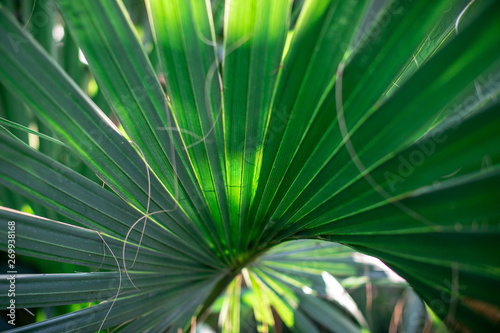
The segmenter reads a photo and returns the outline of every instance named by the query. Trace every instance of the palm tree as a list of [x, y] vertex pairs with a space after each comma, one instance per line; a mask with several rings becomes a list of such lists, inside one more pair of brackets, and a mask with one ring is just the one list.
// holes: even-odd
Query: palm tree
[[[215, 301], [223, 294], [220, 319], [223, 332], [243, 331], [243, 294], [248, 292], [260, 332], [274, 331], [278, 316], [291, 331], [314, 332], [320, 325], [334, 331], [360, 332], [368, 327], [358, 309], [312, 297], [324, 295], [344, 278], [363, 274], [364, 264], [354, 261], [353, 250], [378, 258], [404, 278], [451, 330], [492, 332], [499, 329], [500, 301], [497, 291], [499, 280], [500, 118], [498, 96], [500, 5], [499, 1], [387, 1], [378, 10], [368, 1], [306, 0], [303, 5], [287, 0], [226, 0], [224, 7], [197, 0], [145, 0], [154, 50], [150, 59], [121, 0], [56, 1], [67, 30], [83, 53], [104, 100], [96, 104], [3, 5], [0, 9], [0, 82], [32, 111], [54, 135], [40, 138], [62, 146], [84, 162], [90, 173], [79, 173], [40, 149], [34, 149], [5, 129], [0, 132], [0, 185], [56, 212], [52, 219], [0, 207], [0, 243], [12, 261], [16, 254], [91, 267], [92, 272], [16, 275], [16, 309], [93, 302], [90, 307], [13, 330], [59, 332], [117, 329], [125, 332], [189, 330], [203, 321]], [[2, 292], [2, 306], [8, 306], [13, 298]], [[2, 121], [25, 134], [22, 124]], [[7, 291], [11, 283], [3, 278], [1, 283]], [[104, 186], [94, 182], [94, 173]]]

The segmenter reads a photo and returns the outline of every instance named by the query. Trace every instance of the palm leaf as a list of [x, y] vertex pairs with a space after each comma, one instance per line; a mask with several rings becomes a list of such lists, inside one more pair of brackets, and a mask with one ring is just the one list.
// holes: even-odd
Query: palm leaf
[[[447, 0], [386, 2], [374, 17], [369, 1], [252, 1], [226, 0], [224, 11], [207, 1], [146, 0], [157, 73], [121, 0], [56, 1], [68, 31], [88, 61], [102, 98], [99, 104], [117, 116], [115, 124], [21, 25], [5, 6], [0, 6], [0, 81], [10, 93], [28, 106], [66, 147], [95, 173], [111, 191], [58, 162], [48, 148], [33, 149], [26, 144], [26, 123], [11, 115], [17, 103], [2, 103], [2, 114], [18, 139], [2, 127], [0, 134], [0, 185], [14, 191], [57, 212], [59, 221], [0, 207], [0, 247], [7, 252], [8, 221], [16, 222], [16, 253], [94, 268], [103, 272], [18, 275], [19, 306], [36, 307], [87, 302], [102, 302], [78, 311], [19, 328], [13, 331], [96, 331], [107, 327], [126, 331], [185, 331], [208, 313], [213, 302], [225, 292], [220, 320], [225, 332], [240, 332], [244, 325], [242, 293], [251, 293], [253, 313], [262, 331], [272, 330], [278, 316], [291, 330], [312, 332], [333, 325], [346, 332], [360, 332], [368, 326], [343, 286], [354, 278], [375, 275], [376, 268], [356, 260], [353, 250], [377, 257], [408, 281], [418, 294], [450, 328], [465, 331], [498, 331], [500, 302], [493, 292], [500, 278], [498, 211], [500, 146], [499, 86], [490, 81], [485, 94], [477, 87], [484, 77], [498, 78], [500, 47], [500, 4], [494, 0], [475, 3]], [[458, 111], [449, 109], [453, 103], [464, 103], [476, 92], [475, 102]], [[314, 238], [331, 242], [319, 250], [313, 241], [286, 242]], [[46, 28], [38, 34], [39, 41], [49, 47]], [[5, 306], [9, 301], [4, 292], [0, 303]], [[386, 275], [379, 283], [391, 283]]]

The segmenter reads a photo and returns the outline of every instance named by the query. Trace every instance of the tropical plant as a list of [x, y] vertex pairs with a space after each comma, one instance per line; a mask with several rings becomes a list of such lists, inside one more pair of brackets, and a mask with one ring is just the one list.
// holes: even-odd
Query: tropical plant
[[[500, 328], [499, 200], [500, 196], [500, 106], [499, 101], [500, 1], [439, 1], [305, 0], [238, 0], [214, 1], [184, 0], [145, 0], [150, 28], [142, 26], [141, 36], [151, 36], [152, 52], [147, 52], [122, 0], [56, 0], [67, 32], [65, 46], [71, 52], [82, 51], [97, 85], [94, 100], [81, 89], [75, 61], [58, 63], [42, 41], [49, 39], [52, 27], [34, 38], [10, 11], [8, 0], [0, 8], [0, 80], [15, 108], [5, 111], [0, 134], [0, 180], [3, 204], [17, 209], [0, 207], [0, 245], [8, 253], [89, 267], [95, 271], [16, 275], [16, 308], [29, 308], [93, 302], [91, 306], [12, 331], [55, 332], [114, 330], [163, 332], [193, 329], [220, 303], [220, 323], [224, 332], [244, 331], [244, 323], [254, 317], [260, 331], [273, 331], [278, 316], [291, 331], [313, 332], [323, 328], [340, 332], [359, 332], [368, 328], [362, 315], [345, 291], [349, 277], [361, 277], [374, 267], [354, 261], [353, 251], [375, 256], [404, 278], [450, 329], [466, 332], [493, 332]], [[40, 215], [28, 214], [7, 199], [16, 191]], [[26, 127], [24, 104], [40, 122], [39, 133]], [[1, 304], [8, 307], [10, 280], [2, 278]], [[61, 154], [82, 160], [86, 166], [63, 165]], [[41, 136], [38, 150], [27, 143], [27, 131]], [[333, 303], [324, 299], [335, 289]]]

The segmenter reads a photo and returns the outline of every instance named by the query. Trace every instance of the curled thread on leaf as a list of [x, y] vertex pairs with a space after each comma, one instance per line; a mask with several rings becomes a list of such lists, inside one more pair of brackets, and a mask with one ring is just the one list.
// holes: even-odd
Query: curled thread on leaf
[[[147, 219], [149, 215], [149, 210], [151, 198], [151, 183], [149, 166], [146, 160], [144, 153], [136, 143], [132, 141], [128, 141], [137, 148], [140, 153], [145, 164], [147, 176], [148, 186], [148, 195], [146, 208], [146, 212], [144, 216], [144, 223], [139, 242], [135, 256], [132, 264], [130, 268], [132, 268], [137, 258], [140, 247], [142, 243], [144, 233], [147, 222]], [[129, 279], [130, 280], [127, 269], [125, 261], [125, 249], [127, 237], [123, 247], [123, 258], [124, 268]], [[127, 236], [130, 234], [131, 229], [129, 229]]]
[[110, 333], [112, 333], [116, 332], [122, 327], [139, 318], [140, 316], [133, 318], [126, 321], [125, 321], [113, 329]]
[[[140, 290], [133, 282], [130, 277], [128, 271], [126, 264], [125, 252], [126, 248], [127, 241], [130, 234], [137, 224], [143, 219], [147, 219], [149, 216], [160, 213], [167, 213], [171, 210], [160, 210], [143, 216], [136, 220], [129, 229], [124, 240], [124, 244], [122, 248], [122, 254], [124, 269], [128, 279], [133, 286], [138, 290]], [[132, 268], [136, 261], [138, 254], [140, 248], [141, 242], [139, 242], [135, 256], [132, 265], [128, 268]], [[146, 223], [146, 221], [145, 220], [143, 229], [141, 235], [140, 241], [142, 241]]]
[[104, 263], [104, 262], [106, 255], [106, 246], [103, 241], [103, 254], [101, 263], [98, 268], [97, 268], [93, 271], [91, 272], [96, 272], [100, 270]]
[[341, 61], [338, 66], [336, 73], [335, 84], [335, 97], [337, 117], [337, 122], [343, 139], [343, 143], [352, 161], [360, 173], [367, 181], [373, 189], [379, 193], [382, 197], [405, 213], [416, 220], [429, 227], [434, 231], [438, 231], [435, 225], [430, 221], [405, 205], [398, 201], [394, 201], [392, 196], [386, 191], [375, 181], [361, 161], [350, 139], [351, 134], [348, 132], [344, 114], [342, 94], [342, 82], [345, 65], [345, 61]]
[[96, 232], [108, 249], [112, 255], [116, 263], [118, 270], [119, 278], [119, 282], [118, 289], [116, 295], [115, 295], [110, 307], [107, 312], [98, 330], [96, 331], [100, 332], [108, 316], [116, 301], [116, 300], [120, 293], [122, 281], [121, 273], [121, 269], [117, 258], [112, 250], [99, 231], [96, 231]]
[[[124, 244], [122, 250], [122, 255], [124, 270], [130, 283], [138, 290], [139, 290], [130, 277], [128, 270], [128, 268], [132, 268], [134, 265], [138, 256], [138, 253], [140, 249], [144, 235], [148, 217], [155, 214], [163, 213], [167, 213], [175, 210], [179, 207], [176, 200], [176, 204], [173, 208], [166, 210], [162, 210], [151, 213], [149, 213], [150, 204], [151, 200], [151, 181], [150, 168], [147, 162], [144, 154], [139, 146], [133, 141], [128, 141], [137, 148], [145, 164], [147, 176], [148, 186], [148, 193], [146, 209], [146, 213], [140, 218], [135, 221], [129, 229], [124, 240]], [[128, 238], [131, 232], [135, 227], [143, 218], [144, 222], [140, 238], [134, 258], [131, 266], [127, 268], [126, 261], [125, 252]]]
[[[205, 103], [210, 114], [211, 108], [210, 106], [212, 101], [210, 93], [214, 77], [220, 67], [219, 59], [215, 59], [212, 63], [208, 71], [207, 76], [205, 80]], [[186, 150], [202, 142], [204, 142], [214, 129], [222, 114], [222, 103], [220, 104], [217, 115], [212, 124], [208, 132], [202, 137], [199, 140], [192, 143], [183, 149]], [[239, 39], [223, 54], [222, 63], [227, 56], [248, 41], [252, 37], [249, 35], [245, 35]], [[222, 83], [219, 76], [219, 82], [221, 92], [222, 90]], [[183, 129], [178, 131], [184, 131]]]
[[[207, 45], [215, 47], [217, 46], [217, 43], [213, 40], [206, 38], [200, 30], [199, 25], [195, 25], [196, 34], [201, 41]], [[210, 28], [211, 26], [210, 32], [212, 33], [213, 22], [212, 21], [213, 16], [210, 2], [207, 1], [206, 4], [207, 13], [207, 17], [210, 21]]]
[[199, 140], [203, 138], [202, 137], [196, 133], [192, 131], [186, 129], [182, 129], [177, 127], [173, 127], [169, 126], [171, 127], [162, 127], [158, 128], [159, 130], [174, 131], [181, 133], [185, 133], [190, 135], [194, 137]]
[[34, 11], [36, 4], [37, 1], [35, 0], [33, 3], [33, 5], [29, 16], [25, 24], [22, 29], [24, 31], [25, 29], [28, 25], [31, 19], [34, 12]]
[[458, 33], [458, 26], [462, 17], [469, 8], [475, 1], [476, 0], [471, 0], [467, 5], [461, 12], [457, 18], [457, 19], [455, 23], [455, 31], [457, 35]]

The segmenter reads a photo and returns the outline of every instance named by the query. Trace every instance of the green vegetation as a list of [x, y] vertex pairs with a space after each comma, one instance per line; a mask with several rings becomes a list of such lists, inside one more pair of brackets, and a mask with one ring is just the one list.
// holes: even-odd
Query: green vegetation
[[[3, 314], [4, 328], [17, 332], [178, 332], [182, 331], [263, 332], [443, 332], [489, 332], [500, 331], [500, 206], [500, 1], [239, 0], [138, 0], [0, 0], [0, 246], [3, 250], [0, 304], [4, 309], [15, 301], [16, 327], [8, 324], [10, 310]], [[388, 304], [388, 315], [376, 299], [376, 290]], [[8, 296], [13, 284], [10, 271], [15, 271], [15, 295]], [[374, 258], [378, 258], [408, 282], [401, 279]], [[35, 313], [29, 320], [23, 307]]]

